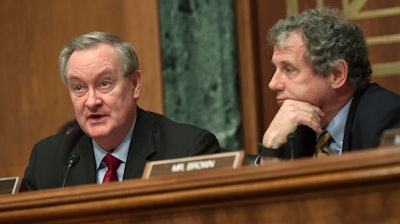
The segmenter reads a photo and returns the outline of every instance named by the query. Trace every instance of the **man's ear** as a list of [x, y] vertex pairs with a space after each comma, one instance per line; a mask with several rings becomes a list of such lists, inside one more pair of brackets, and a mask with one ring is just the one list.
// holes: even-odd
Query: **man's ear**
[[346, 61], [342, 59], [340, 59], [337, 61], [337, 65], [335, 68], [332, 73], [332, 84], [331, 82], [332, 88], [337, 89], [343, 86], [347, 82], [348, 74], [348, 65]]
[[133, 92], [133, 97], [136, 101], [137, 100], [139, 99], [142, 86], [142, 81], [141, 74], [140, 70], [137, 70], [133, 72], [130, 78], [131, 84], [132, 84]]

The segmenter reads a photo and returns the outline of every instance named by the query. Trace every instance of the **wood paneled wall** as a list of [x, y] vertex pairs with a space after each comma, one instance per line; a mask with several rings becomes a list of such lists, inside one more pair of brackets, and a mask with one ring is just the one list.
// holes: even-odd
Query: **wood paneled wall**
[[132, 43], [138, 52], [141, 69], [143, 73], [143, 83], [142, 96], [138, 105], [156, 112], [163, 113], [161, 70], [161, 59], [159, 35], [159, 28], [157, 0], [62, 0], [58, 1], [40, 0], [0, 0], [0, 7], [0, 87], [1, 91], [0, 98], [0, 143], [0, 177], [7, 176], [22, 176], [33, 144], [43, 138], [56, 133], [59, 127], [74, 116], [67, 89], [62, 83], [58, 70], [58, 55], [65, 43], [71, 39], [84, 33], [95, 31], [104, 31], [111, 32]]

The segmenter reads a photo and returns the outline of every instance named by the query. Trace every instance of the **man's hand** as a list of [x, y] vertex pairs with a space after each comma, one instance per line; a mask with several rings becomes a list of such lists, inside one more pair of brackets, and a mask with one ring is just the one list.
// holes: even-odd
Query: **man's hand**
[[262, 143], [264, 147], [277, 149], [287, 142], [287, 137], [289, 133], [294, 132], [299, 125], [304, 125], [309, 127], [318, 133], [322, 133], [322, 129], [320, 124], [321, 118], [325, 115], [320, 108], [311, 104], [307, 102], [293, 100], [287, 99], [282, 105], [272, 121], [270, 125], [264, 134], [263, 138]]

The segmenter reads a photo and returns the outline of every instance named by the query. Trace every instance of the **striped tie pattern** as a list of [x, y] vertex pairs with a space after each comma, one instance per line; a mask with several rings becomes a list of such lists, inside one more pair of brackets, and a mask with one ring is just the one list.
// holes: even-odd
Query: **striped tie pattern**
[[325, 130], [324, 131], [321, 135], [319, 135], [317, 139], [317, 143], [314, 155], [314, 157], [319, 158], [329, 156], [333, 154], [330, 147], [329, 147], [331, 143], [333, 140], [332, 136]]

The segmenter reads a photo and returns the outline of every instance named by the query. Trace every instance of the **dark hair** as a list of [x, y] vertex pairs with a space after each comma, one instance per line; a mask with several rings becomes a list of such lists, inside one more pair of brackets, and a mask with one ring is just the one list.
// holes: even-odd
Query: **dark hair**
[[365, 36], [361, 28], [351, 20], [345, 17], [341, 11], [337, 9], [325, 8], [318, 8], [305, 11], [296, 16], [291, 16], [285, 19], [279, 21], [269, 30], [268, 39], [271, 45], [275, 47], [279, 47], [291, 33], [297, 33], [301, 35], [305, 44], [307, 49], [304, 55], [305, 60], [309, 62], [315, 72], [321, 75], [326, 75], [335, 70], [337, 64], [337, 60], [342, 59], [346, 61], [348, 65], [348, 79], [352, 85], [358, 88], [363, 86], [370, 81], [372, 71], [370, 62], [368, 58], [368, 51], [365, 40]]
[[113, 47], [119, 56], [124, 76], [129, 76], [135, 71], [139, 69], [139, 64], [137, 56], [135, 50], [131, 44], [122, 40], [114, 34], [103, 32], [89, 32], [91, 33], [84, 34], [70, 41], [65, 45], [60, 54], [59, 59], [59, 68], [63, 82], [67, 85], [67, 74], [66, 67], [69, 59], [73, 53], [73, 52], [94, 47], [102, 43], [108, 44]]

